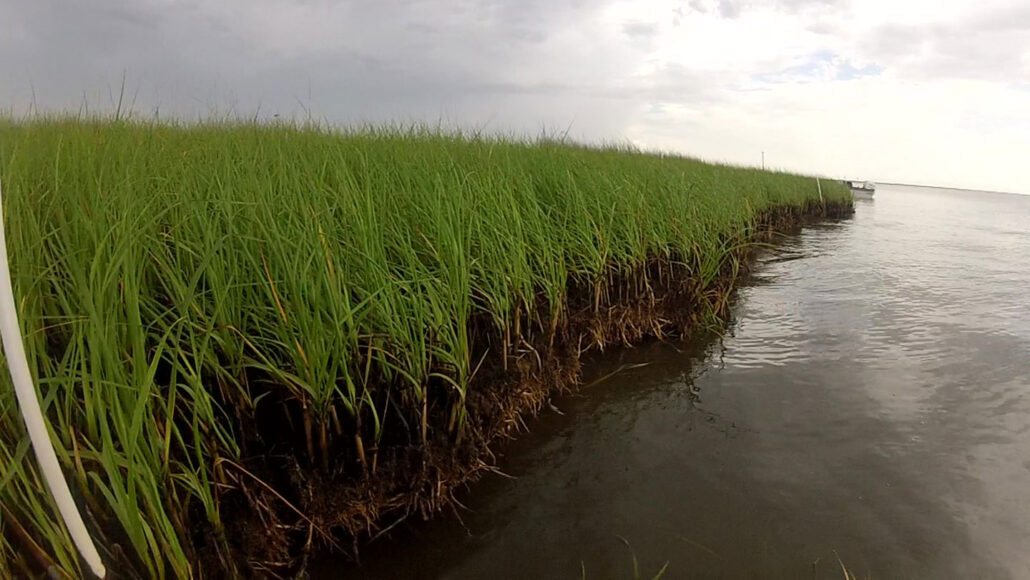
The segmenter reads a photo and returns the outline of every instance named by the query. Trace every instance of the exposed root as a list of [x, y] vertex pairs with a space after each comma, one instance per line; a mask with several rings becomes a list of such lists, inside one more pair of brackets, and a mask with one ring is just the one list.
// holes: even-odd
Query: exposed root
[[[409, 440], [387, 441], [367, 450], [375, 458], [369, 460], [362, 445], [351, 468], [301, 465], [295, 454], [255, 456], [229, 470], [239, 493], [224, 520], [233, 522], [227, 534], [239, 561], [246, 562], [252, 575], [275, 577], [295, 574], [305, 566], [310, 553], [322, 549], [340, 550], [339, 541], [347, 542], [355, 559], [360, 542], [380, 535], [412, 515], [426, 518], [454, 504], [456, 490], [495, 470], [496, 459], [490, 448], [497, 441], [527, 429], [525, 420], [550, 404], [551, 397], [574, 390], [580, 385], [582, 352], [612, 345], [631, 345], [649, 337], [665, 338], [683, 336], [712, 320], [697, 318], [702, 311], [721, 319], [727, 315], [730, 294], [746, 266], [748, 246], [742, 244], [723, 264], [715, 279], [701, 284], [687, 263], [667, 257], [655, 257], [641, 270], [628, 274], [614, 271], [604, 286], [584, 283], [569, 286], [560, 315], [552, 317], [542, 296], [533, 307], [533, 317], [516, 312], [514, 331], [497, 332], [487, 320], [473, 319], [468, 330], [475, 349], [476, 372], [463, 401], [467, 412], [461, 433], [451, 439], [443, 427], [453, 421], [439, 408], [423, 407], [418, 417], [401, 418], [416, 435]], [[766, 213], [751, 234], [752, 241], [766, 239], [774, 232], [797, 228], [805, 219], [849, 215], [851, 206], [815, 203], [803, 208], [786, 208]], [[306, 421], [300, 439], [291, 443], [299, 450], [312, 445]], [[268, 450], [277, 425], [265, 426], [261, 441]], [[228, 567], [227, 573], [235, 576], [240, 572]]]

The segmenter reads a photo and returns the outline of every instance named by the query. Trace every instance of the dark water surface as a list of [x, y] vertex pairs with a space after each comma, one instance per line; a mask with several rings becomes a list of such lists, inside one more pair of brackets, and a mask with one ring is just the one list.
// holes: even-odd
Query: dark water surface
[[841, 578], [839, 559], [861, 578], [1030, 578], [1030, 197], [881, 185], [873, 201], [859, 200], [853, 220], [811, 227], [764, 254], [750, 284], [742, 290], [726, 339], [613, 350], [597, 358], [587, 374], [599, 377], [632, 363], [650, 364], [625, 371], [558, 404], [564, 415], [551, 413], [532, 423], [533, 432], [506, 446], [500, 467], [517, 479], [491, 477], [473, 487], [460, 523], [454, 515], [409, 527], [367, 549], [358, 578], [581, 578], [630, 578], [634, 552], [647, 578], [668, 561], [667, 578]]

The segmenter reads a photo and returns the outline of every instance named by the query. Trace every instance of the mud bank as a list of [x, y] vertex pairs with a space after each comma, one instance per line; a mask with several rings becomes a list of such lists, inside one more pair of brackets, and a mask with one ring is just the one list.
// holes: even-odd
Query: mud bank
[[[736, 241], [712, 280], [698, 280], [699, 265], [674, 256], [653, 257], [644, 267], [627, 271], [613, 269], [608, 279], [594, 284], [570, 283], [556, 327], [541, 323], [552, 318], [542, 297], [532, 317], [522, 317], [507, 337], [482, 318], [473, 318], [468, 331], [479, 363], [466, 404], [469, 411], [460, 439], [428, 438], [425, 444], [394, 442], [369, 450], [377, 457], [366, 470], [345, 472], [314, 469], [297, 462], [295, 455], [254, 457], [246, 467], [256, 475], [252, 480], [235, 479], [245, 501], [237, 504], [238, 513], [229, 519], [238, 523], [226, 532], [235, 554], [205, 554], [233, 573], [291, 576], [304, 572], [310, 560], [343, 551], [360, 561], [361, 544], [390, 530], [410, 517], [428, 518], [444, 510], [461, 509], [454, 499], [455, 492], [494, 470], [496, 446], [528, 428], [526, 420], [544, 409], [552, 397], [575, 391], [581, 382], [580, 355], [614, 345], [630, 345], [649, 338], [677, 340], [696, 330], [712, 327], [727, 315], [730, 295], [747, 269], [753, 245], [819, 220], [845, 218], [854, 211], [850, 202], [810, 203], [802, 207], [780, 207], [764, 213], [744, 239]], [[446, 417], [429, 416], [428, 423], [445, 423]]]

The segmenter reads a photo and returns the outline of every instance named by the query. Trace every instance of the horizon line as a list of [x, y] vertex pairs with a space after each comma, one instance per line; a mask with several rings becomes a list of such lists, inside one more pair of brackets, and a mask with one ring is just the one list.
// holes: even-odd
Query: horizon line
[[882, 181], [874, 181], [875, 184], [925, 188], [944, 189], [967, 192], [1000, 194], [1025, 196], [1030, 195], [1030, 193], [1023, 193], [1012, 191], [1008, 191], [985, 189], [977, 189], [958, 187], [937, 185], [919, 184]]

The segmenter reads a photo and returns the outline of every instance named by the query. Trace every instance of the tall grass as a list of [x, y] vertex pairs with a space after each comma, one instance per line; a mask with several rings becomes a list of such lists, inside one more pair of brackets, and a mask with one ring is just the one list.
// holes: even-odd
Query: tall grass
[[[289, 454], [305, 469], [363, 477], [375, 471], [381, 448], [443, 442], [459, 445], [467, 430], [467, 397], [481, 358], [470, 329], [472, 319], [488, 321], [506, 350], [535, 328], [556, 328], [570, 283], [595, 284], [600, 295], [612, 273], [641, 269], [655, 256], [683, 261], [703, 284], [714, 279], [731, 249], [767, 209], [807, 205], [820, 198], [814, 178], [716, 165], [616, 148], [592, 149], [558, 143], [464, 137], [414, 128], [337, 133], [310, 127], [222, 123], [193, 126], [53, 118], [22, 121], [0, 120], [0, 164], [12, 275], [26, 347], [62, 464], [109, 562], [121, 562], [126, 574], [159, 578], [197, 575], [200, 547], [230, 562], [225, 499], [258, 476], [246, 467], [255, 454]], [[35, 468], [6, 372], [0, 380], [0, 577], [42, 566], [61, 576], [80, 577], [84, 572]], [[824, 180], [821, 190], [829, 202], [850, 199], [846, 187]]]

